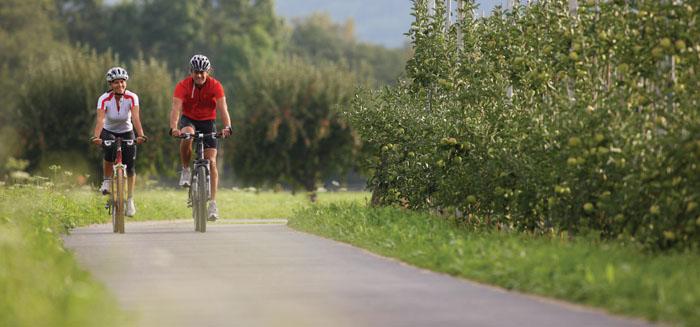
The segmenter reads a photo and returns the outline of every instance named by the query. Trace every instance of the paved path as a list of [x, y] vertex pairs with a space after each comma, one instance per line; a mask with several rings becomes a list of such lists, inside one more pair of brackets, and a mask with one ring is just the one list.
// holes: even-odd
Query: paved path
[[209, 225], [207, 234], [195, 233], [191, 221], [127, 223], [127, 235], [114, 235], [107, 224], [75, 229], [65, 240], [66, 246], [75, 252], [79, 262], [112, 290], [126, 310], [136, 315], [141, 326], [462, 326], [645, 326], [644, 322], [617, 318], [592, 310], [510, 292], [419, 269], [343, 244], [292, 230], [279, 220], [274, 224], [255, 224], [254, 219], [242, 224], [223, 222]]

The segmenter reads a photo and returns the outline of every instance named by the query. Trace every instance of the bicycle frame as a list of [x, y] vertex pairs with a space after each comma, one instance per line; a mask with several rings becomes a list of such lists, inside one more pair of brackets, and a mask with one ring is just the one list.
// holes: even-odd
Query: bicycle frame
[[[221, 137], [221, 133], [207, 133], [195, 132], [194, 134], [184, 133], [179, 138], [186, 140], [193, 139], [195, 144], [195, 150], [196, 154], [193, 163], [192, 173], [190, 177], [190, 186], [188, 194], [188, 207], [193, 208], [193, 218], [195, 222], [195, 231], [206, 232], [206, 223], [207, 219], [205, 211], [205, 205], [211, 198], [210, 161], [204, 157], [204, 139], [208, 137], [213, 138]], [[199, 178], [204, 179], [204, 186], [203, 195], [197, 192], [203, 191], [199, 188], [200, 183]], [[199, 172], [203, 170], [203, 177]]]
[[[191, 171], [196, 172], [199, 167], [204, 167], [206, 171], [207, 196], [206, 197], [209, 201], [211, 197], [210, 172], [210, 161], [204, 157], [204, 139], [208, 137], [215, 138], [221, 137], [219, 133], [201, 133], [195, 132], [194, 134], [184, 133], [180, 138], [187, 140], [188, 139], [193, 139], [195, 146], [195, 157], [193, 160], [193, 166]], [[195, 174], [193, 173], [190, 177], [190, 185], [192, 185], [193, 179]], [[191, 201], [191, 193], [192, 187], [190, 187], [190, 197], [189, 201]], [[192, 203], [188, 203], [190, 207]]]
[[126, 172], [127, 166], [123, 163], [122, 150], [122, 141], [128, 146], [133, 146], [135, 140], [124, 140], [120, 137], [117, 137], [116, 140], [103, 140], [103, 145], [110, 148], [114, 143], [116, 146], [116, 156], [115, 161], [113, 164], [113, 177], [110, 189], [110, 196], [106, 204], [106, 208], [112, 217], [113, 228], [113, 232], [118, 233], [124, 233], [125, 229], [124, 222], [126, 186], [127, 182]]

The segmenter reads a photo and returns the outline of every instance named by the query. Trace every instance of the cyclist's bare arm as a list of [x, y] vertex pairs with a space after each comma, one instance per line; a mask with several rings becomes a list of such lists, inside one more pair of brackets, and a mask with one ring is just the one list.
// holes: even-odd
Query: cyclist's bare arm
[[[231, 126], [231, 122], [225, 97], [221, 97], [221, 98], [216, 99], [216, 107], [219, 114], [223, 121], [224, 128], [230, 126]], [[223, 135], [226, 136], [230, 135], [231, 130], [223, 130], [221, 131], [225, 134]]]
[[183, 103], [182, 99], [176, 98], [178, 97], [173, 97], [172, 106], [170, 116], [170, 129], [173, 133], [172, 135], [177, 137], [180, 133], [177, 129], [178, 122], [182, 111]]
[[101, 110], [97, 110], [95, 128], [93, 132], [92, 142], [97, 145], [101, 145], [102, 144], [102, 140], [100, 138], [101, 133], [103, 128], [105, 115], [105, 111]]
[[132, 121], [137, 134], [137, 143], [141, 143], [145, 141], [145, 135], [142, 126], [140, 118], [140, 107], [135, 105], [132, 109]]

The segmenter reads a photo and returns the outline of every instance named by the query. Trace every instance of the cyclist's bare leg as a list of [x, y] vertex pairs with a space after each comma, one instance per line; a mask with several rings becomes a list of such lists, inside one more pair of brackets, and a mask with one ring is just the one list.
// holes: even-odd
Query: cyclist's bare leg
[[209, 160], [210, 164], [210, 172], [211, 194], [211, 200], [215, 202], [216, 196], [216, 192], [218, 185], [218, 171], [216, 162], [217, 152], [217, 148], [208, 148], [204, 150], [204, 157]]
[[[183, 167], [188, 167], [191, 159], [192, 153], [192, 139], [187, 140], [182, 140], [180, 144], [180, 154], [181, 162]], [[185, 133], [194, 134], [194, 129], [190, 126], [186, 126], [181, 129], [181, 133]]]
[[136, 176], [135, 174], [132, 176], [127, 176], [127, 181], [128, 187], [127, 198], [132, 198], [135, 185]]
[[108, 162], [110, 161], [103, 160], [103, 175], [105, 179], [111, 179], [113, 175], [113, 162]]

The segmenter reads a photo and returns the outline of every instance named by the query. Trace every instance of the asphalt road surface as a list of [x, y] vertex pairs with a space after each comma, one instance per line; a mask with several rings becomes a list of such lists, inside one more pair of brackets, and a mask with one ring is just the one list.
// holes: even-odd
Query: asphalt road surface
[[111, 233], [111, 225], [98, 225], [76, 229], [64, 238], [66, 247], [74, 251], [79, 262], [114, 293], [125, 310], [134, 316], [139, 326], [429, 326], [646, 326], [644, 321], [615, 317], [596, 310], [511, 292], [416, 268], [334, 241], [295, 231], [287, 227], [284, 220], [267, 220], [264, 225], [256, 221], [226, 221], [209, 224], [207, 233], [196, 233], [190, 220], [161, 222], [127, 223], [125, 235]]

